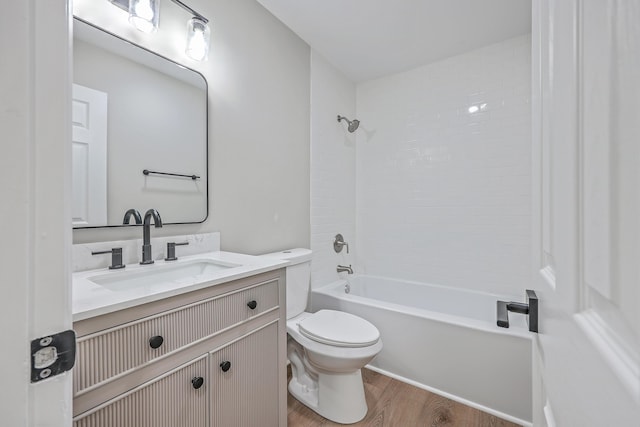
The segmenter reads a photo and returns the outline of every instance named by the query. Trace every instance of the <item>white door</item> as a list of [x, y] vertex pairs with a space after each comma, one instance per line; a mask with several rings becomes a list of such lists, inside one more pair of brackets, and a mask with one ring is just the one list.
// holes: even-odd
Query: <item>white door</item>
[[640, 2], [624, 0], [540, 0], [533, 2], [533, 74], [534, 210], [536, 217], [534, 228], [534, 287], [540, 300], [540, 327], [534, 341], [534, 425], [568, 427], [640, 427]]
[[103, 92], [73, 83], [72, 118], [72, 219], [73, 226], [99, 226], [107, 224], [107, 94]]

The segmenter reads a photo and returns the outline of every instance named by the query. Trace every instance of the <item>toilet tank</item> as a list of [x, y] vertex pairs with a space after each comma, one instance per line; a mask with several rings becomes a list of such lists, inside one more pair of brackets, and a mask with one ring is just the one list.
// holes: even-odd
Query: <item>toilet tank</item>
[[286, 318], [290, 319], [305, 311], [307, 304], [310, 288], [310, 267], [312, 251], [304, 248], [297, 248], [261, 255], [261, 256], [277, 258], [291, 262], [286, 268]]

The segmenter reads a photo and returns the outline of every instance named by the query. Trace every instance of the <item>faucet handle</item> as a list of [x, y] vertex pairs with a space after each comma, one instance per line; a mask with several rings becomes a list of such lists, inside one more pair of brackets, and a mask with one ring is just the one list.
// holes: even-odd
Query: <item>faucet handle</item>
[[122, 262], [122, 247], [118, 248], [113, 248], [109, 250], [99, 251], [92, 251], [91, 254], [93, 255], [106, 254], [110, 253], [112, 256], [112, 260], [109, 269], [118, 269], [125, 268], [125, 266]]
[[178, 259], [175, 255], [175, 247], [178, 246], [188, 245], [190, 243], [186, 242], [177, 243], [173, 242], [168, 242], [167, 245], [167, 255], [165, 259], [165, 261], [174, 261]]
[[337, 253], [341, 252], [343, 247], [346, 246], [346, 251], [348, 255], [349, 252], [349, 246], [347, 242], [345, 242], [343, 237], [341, 234], [337, 234], [335, 237], [333, 244], [334, 250]]

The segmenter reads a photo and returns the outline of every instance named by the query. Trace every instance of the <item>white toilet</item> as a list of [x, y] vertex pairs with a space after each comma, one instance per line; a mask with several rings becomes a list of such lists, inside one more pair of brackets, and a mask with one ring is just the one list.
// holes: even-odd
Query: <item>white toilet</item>
[[292, 369], [292, 378], [288, 386], [289, 392], [302, 403], [324, 417], [338, 423], [348, 424], [358, 422], [366, 416], [367, 410], [361, 373], [361, 368], [371, 361], [382, 349], [382, 343], [379, 332], [375, 326], [360, 317], [346, 313], [332, 310], [321, 310], [316, 313], [305, 312], [309, 293], [311, 251], [307, 249], [294, 249], [265, 255], [291, 261], [286, 270], [286, 291], [288, 346], [287, 353]]

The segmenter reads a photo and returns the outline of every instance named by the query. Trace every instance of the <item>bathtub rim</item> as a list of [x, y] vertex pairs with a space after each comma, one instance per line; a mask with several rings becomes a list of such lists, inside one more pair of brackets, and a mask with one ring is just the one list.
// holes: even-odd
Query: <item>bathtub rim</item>
[[[317, 293], [343, 300], [361, 304], [371, 307], [383, 307], [397, 313], [424, 317], [436, 322], [468, 328], [478, 331], [522, 338], [532, 341], [533, 335], [526, 327], [526, 322], [523, 322], [525, 326], [518, 325], [514, 327], [506, 328], [498, 327], [496, 323], [439, 312], [389, 302], [346, 293], [341, 290], [349, 281], [345, 279], [340, 279], [311, 290], [311, 298], [313, 307], [313, 294]], [[354, 277], [380, 279], [395, 282], [400, 282], [420, 286], [434, 287], [444, 290], [455, 290], [492, 297], [496, 300], [513, 300], [512, 296], [495, 294], [455, 287], [450, 287], [442, 285], [397, 279], [381, 276], [359, 274]]]

